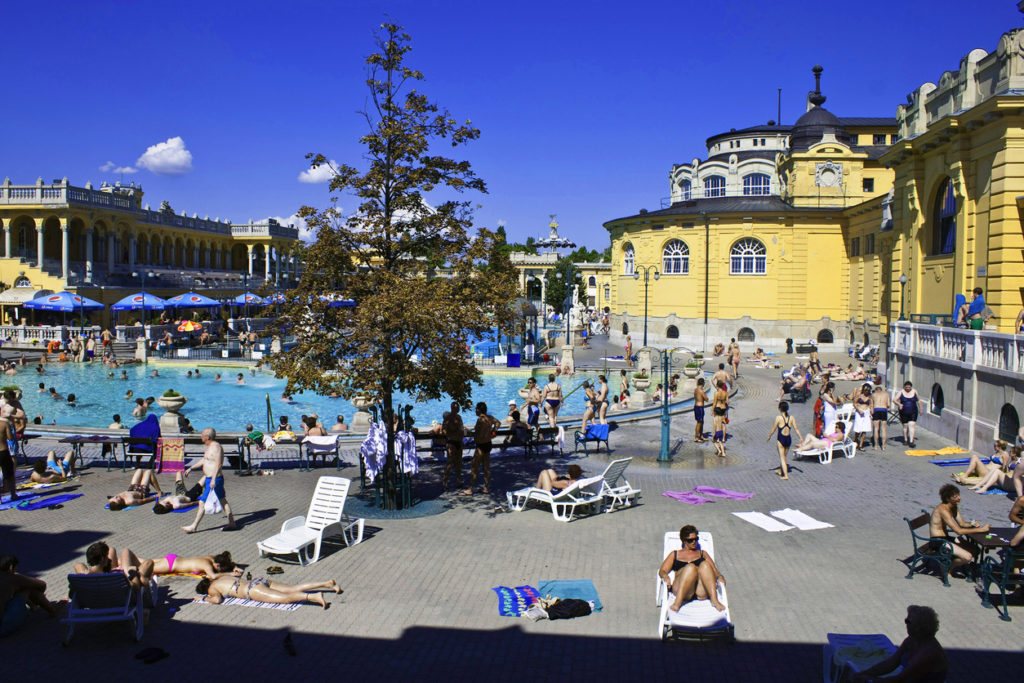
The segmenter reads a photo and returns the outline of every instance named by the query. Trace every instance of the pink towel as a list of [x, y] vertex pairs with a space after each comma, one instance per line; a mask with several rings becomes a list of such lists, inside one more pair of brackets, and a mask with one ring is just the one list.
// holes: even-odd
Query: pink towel
[[716, 488], [707, 486], [698, 486], [693, 489], [695, 493], [700, 494], [707, 495], [734, 500], [745, 500], [754, 497], [755, 493], [748, 493]]
[[664, 491], [663, 495], [691, 505], [701, 505], [710, 502], [714, 502], [713, 500], [697, 494], [691, 491]]

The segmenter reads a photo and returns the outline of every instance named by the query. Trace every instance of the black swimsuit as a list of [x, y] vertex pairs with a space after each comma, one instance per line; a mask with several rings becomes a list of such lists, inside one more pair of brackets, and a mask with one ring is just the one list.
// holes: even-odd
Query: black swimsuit
[[705, 558], [702, 550], [700, 557], [692, 561], [681, 561], [674, 552], [673, 556], [674, 558], [672, 571], [676, 572], [687, 565], [692, 564], [695, 566], [699, 566]]

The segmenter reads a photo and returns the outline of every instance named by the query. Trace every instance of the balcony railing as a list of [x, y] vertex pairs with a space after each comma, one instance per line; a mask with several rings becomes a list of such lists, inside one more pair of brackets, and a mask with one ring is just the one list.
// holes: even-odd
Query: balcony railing
[[985, 330], [974, 330], [901, 322], [897, 322], [892, 325], [891, 337], [894, 351], [899, 354], [931, 357], [973, 368], [980, 368], [1012, 373], [1024, 373], [1024, 336], [999, 333]]

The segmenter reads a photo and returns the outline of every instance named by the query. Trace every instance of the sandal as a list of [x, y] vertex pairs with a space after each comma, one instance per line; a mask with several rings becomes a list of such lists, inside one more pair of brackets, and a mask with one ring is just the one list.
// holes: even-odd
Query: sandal
[[271, 566], [267, 568], [266, 573], [269, 575], [279, 575], [284, 573], [283, 567], [276, 566]]

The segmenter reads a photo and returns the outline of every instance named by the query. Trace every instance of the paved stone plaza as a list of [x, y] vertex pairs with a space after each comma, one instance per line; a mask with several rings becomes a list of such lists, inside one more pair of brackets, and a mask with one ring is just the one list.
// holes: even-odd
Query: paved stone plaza
[[[306, 568], [284, 563], [283, 582], [335, 578], [345, 590], [326, 611], [311, 605], [292, 611], [192, 604], [194, 579], [170, 578], [164, 581], [165, 604], [153, 612], [141, 644], [132, 643], [127, 625], [82, 627], [69, 648], [58, 647], [64, 632], [60, 624], [34, 613], [24, 629], [3, 641], [6, 673], [50, 679], [73, 672], [80, 678], [244, 675], [255, 680], [331, 675], [382, 680], [599, 680], [704, 676], [718, 680], [813, 681], [821, 679], [821, 647], [827, 632], [884, 633], [899, 643], [907, 604], [932, 605], [942, 620], [938, 636], [950, 655], [950, 680], [1012, 680], [1020, 676], [1024, 608], [1011, 606], [1011, 624], [983, 606], [972, 584], [956, 579], [948, 589], [930, 574], [904, 579], [911, 541], [903, 517], [934, 507], [951, 471], [903, 454], [902, 444], [891, 440], [885, 455], [872, 450], [825, 465], [802, 460], [786, 482], [769, 470], [778, 463], [774, 443], [764, 442], [775, 414], [779, 372], [744, 367], [733, 402], [727, 463], [714, 459], [711, 444], [693, 445], [690, 415], [673, 419], [674, 466], [658, 467], [659, 421], [623, 425], [611, 434], [612, 457], [635, 456], [626, 477], [643, 491], [641, 506], [563, 524], [539, 508], [513, 514], [503, 511], [504, 491], [532, 483], [542, 463], [513, 456], [495, 459], [493, 496], [442, 497], [448, 507], [442, 514], [405, 520], [367, 520], [367, 538], [352, 549], [329, 545], [324, 559]], [[228, 549], [257, 576], [272, 562], [257, 557], [256, 541], [275, 533], [284, 519], [304, 512], [320, 473], [279, 470], [273, 477], [227, 477], [227, 494], [242, 529], [227, 533], [223, 518], [207, 516], [196, 535], [185, 535], [178, 527], [191, 521], [191, 514], [156, 516], [146, 508], [114, 513], [103, 509], [104, 495], [125, 489], [129, 475], [92, 467], [72, 487], [85, 495], [57, 510], [0, 512], [0, 549], [18, 554], [24, 572], [47, 580], [51, 599], [66, 597], [65, 576], [91, 543], [101, 539], [144, 556], [211, 554]], [[664, 534], [688, 522], [714, 534], [718, 565], [727, 579], [737, 643], [661, 643], [653, 594]], [[605, 611], [577, 620], [551, 622], [499, 617], [493, 586], [579, 578], [594, 580]], [[794, 507], [836, 528], [770, 534], [728, 513], [735, 511], [768, 511]], [[688, 490], [698, 484], [755, 492], [754, 499], [690, 506], [660, 495], [666, 490]], [[964, 516], [1007, 526], [1010, 497], [982, 496], [964, 491]], [[440, 497], [439, 465], [430, 463], [417, 483], [416, 494], [428, 500]], [[571, 461], [597, 475], [609, 458], [603, 453], [585, 458], [570, 454], [547, 462], [560, 470]], [[171, 656], [149, 667], [131, 657], [150, 645], [165, 649]], [[793, 407], [802, 432], [810, 427], [811, 403]], [[358, 479], [356, 449], [348, 448], [343, 475]], [[918, 448], [950, 445], [922, 432]], [[290, 632], [298, 655], [289, 657], [282, 642]], [[48, 446], [36, 441], [32, 453]]]

